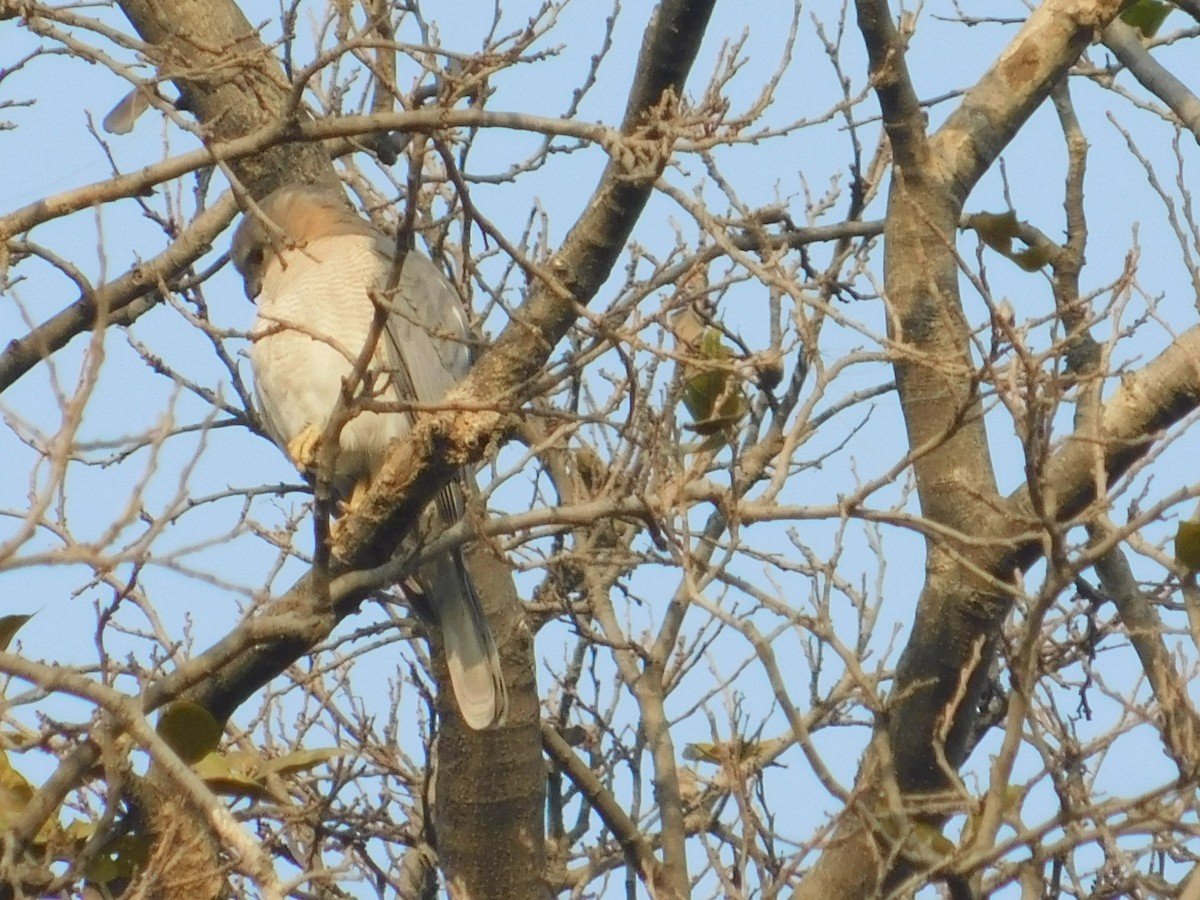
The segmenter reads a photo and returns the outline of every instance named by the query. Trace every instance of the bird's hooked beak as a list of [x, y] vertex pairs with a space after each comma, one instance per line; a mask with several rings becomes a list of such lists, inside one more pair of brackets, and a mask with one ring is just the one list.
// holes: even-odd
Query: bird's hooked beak
[[262, 287], [262, 277], [255, 275], [253, 276], [247, 275], [244, 280], [244, 289], [247, 299], [252, 303], [256, 302], [257, 296], [261, 293]]

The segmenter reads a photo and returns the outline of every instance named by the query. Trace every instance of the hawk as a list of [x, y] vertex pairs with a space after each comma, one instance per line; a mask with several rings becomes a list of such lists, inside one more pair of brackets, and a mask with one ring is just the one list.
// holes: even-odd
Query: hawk
[[[413, 416], [397, 407], [402, 403], [436, 404], [470, 369], [466, 316], [457, 293], [429, 259], [414, 250], [407, 253], [395, 293], [383, 295], [392, 262], [392, 241], [349, 207], [340, 188], [286, 185], [257, 203], [262, 215], [246, 213], [234, 234], [230, 258], [245, 282], [246, 295], [258, 305], [250, 355], [262, 418], [270, 435], [303, 473], [312, 475], [320, 438], [370, 334], [377, 302], [389, 311], [362, 384], [370, 387], [373, 409], [355, 409], [340, 433], [334, 476], [334, 488], [353, 505], [382, 466], [389, 443], [408, 434]], [[458, 547], [423, 566], [415, 579], [425, 609], [439, 625], [458, 707], [468, 725], [478, 730], [504, 722], [508, 699], [495, 643]], [[463, 517], [468, 477], [465, 471], [441, 491], [423, 517], [427, 529], [448, 527]]]

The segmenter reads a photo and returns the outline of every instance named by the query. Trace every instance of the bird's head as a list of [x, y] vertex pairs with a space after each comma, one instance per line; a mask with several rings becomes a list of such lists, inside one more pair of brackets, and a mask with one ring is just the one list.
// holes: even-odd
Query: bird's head
[[279, 188], [258, 202], [256, 211], [247, 211], [234, 234], [230, 252], [233, 267], [243, 276], [247, 298], [253, 301], [260, 293], [265, 272], [287, 249], [301, 247], [312, 240], [341, 235], [375, 236], [376, 232], [371, 223], [361, 217], [349, 206], [342, 190], [331, 186], [296, 184]]

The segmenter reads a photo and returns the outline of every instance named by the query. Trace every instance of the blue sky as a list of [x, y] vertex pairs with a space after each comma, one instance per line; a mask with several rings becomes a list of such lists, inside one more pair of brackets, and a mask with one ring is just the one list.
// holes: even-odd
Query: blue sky
[[[133, 634], [107, 633], [104, 648], [116, 657], [135, 652], [149, 668], [144, 632], [158, 628], [198, 650], [223, 635], [266, 582], [278, 593], [303, 567], [293, 560], [276, 571], [280, 556], [263, 535], [288, 523], [302, 496], [256, 497], [245, 522], [239, 498], [189, 507], [189, 503], [232, 488], [299, 481], [275, 447], [237, 427], [200, 427], [111, 464], [70, 466], [60, 515], [80, 541], [99, 539], [125, 513], [131, 490], [144, 484], [139, 503], [151, 520], [173, 509], [179, 517], [154, 543], [154, 561], [140, 576], [161, 623], [127, 608], [119, 619]], [[1143, 363], [1194, 320], [1196, 299], [1161, 204], [1117, 128], [1128, 127], [1179, 204], [1171, 126], [1078, 78], [1072, 90], [1090, 147], [1087, 205], [1090, 233], [1084, 290], [1098, 289], [1118, 277], [1135, 232], [1143, 252], [1137, 285], [1118, 323], [1098, 326], [1098, 340], [1147, 316], [1151, 322], [1116, 347], [1116, 359]], [[785, 203], [797, 224], [806, 224], [806, 201], [845, 183], [849, 141], [841, 116], [824, 117], [837, 96], [837, 80], [811, 24], [814, 15], [836, 41], [839, 9], [824, 1], [801, 12], [796, 52], [763, 119], [775, 126], [811, 118], [811, 127], [714, 153], [723, 173], [749, 208]], [[0, 82], [0, 100], [37, 98], [35, 107], [0, 110], [17, 128], [0, 133], [0, 215], [44, 196], [106, 178], [111, 165], [89, 130], [127, 90], [127, 83], [103, 68], [54, 56]], [[151, 373], [129, 342], [141, 343], [195, 382], [232, 398], [229, 373], [216, 362], [211, 343], [176, 308], [161, 307], [142, 318], [128, 336], [114, 328], [104, 339], [104, 361], [77, 437], [94, 461], [120, 451], [123, 439], [150, 429], [219, 424], [223, 417], [173, 381]], [[112, 601], [112, 586], [89, 585], [90, 572], [79, 564], [37, 564], [60, 541], [44, 533], [28, 541], [17, 556], [31, 562], [0, 570], [3, 611], [39, 612], [21, 634], [21, 652], [35, 658], [92, 667], [97, 663], [95, 609]], [[16, 435], [36, 428], [52, 436], [63, 419], [56, 393], [74, 395], [89, 346], [81, 337], [0, 397], [0, 457], [15, 476], [0, 482], [0, 542], [8, 539], [48, 470]], [[882, 604], [867, 669], [891, 663], [903, 642], [922, 574], [923, 546], [910, 531], [849, 524], [836, 563], [837, 576]], [[886, 396], [833, 419], [795, 458], [814, 458], [856, 433], [848, 448], [819, 467], [800, 471], [784, 491], [785, 502], [823, 507], [890, 468], [905, 450], [896, 400]], [[966, 211], [1005, 209], [1005, 176], [1014, 210], [1054, 239], [1062, 236], [1064, 150], [1052, 108], [1038, 110], [972, 196]], [[488, 108], [558, 116], [603, 40], [605, 7], [576, 2], [539, 47], [556, 53], [496, 75]], [[562, 156], [511, 184], [475, 186], [472, 201], [508, 234], [518, 235], [532, 215], [545, 219], [548, 245], [555, 246], [582, 208], [605, 159], [595, 148]], [[131, 199], [39, 226], [31, 235], [102, 284], [166, 246], [163, 233]], [[734, 109], [746, 106], [776, 66], [792, 20], [792, 4], [768, 0], [751, 6], [720, 3], [688, 88], [697, 97], [725, 41], [741, 39], [743, 66], [725, 91]], [[946, 2], [925, 6], [908, 58], [921, 97], [938, 97], [971, 85], [1013, 33], [1012, 26], [965, 27], [939, 19], [954, 12]], [[649, 3], [629, 3], [618, 16], [613, 45], [578, 116], [615, 125], [619, 121]], [[70, 283], [44, 266], [28, 262], [0, 304], [0, 337], [16, 336], [76, 298]], [[101, 135], [124, 173], [192, 148], [195, 141], [150, 112], [128, 137]], [[835, 549], [836, 524], [826, 520], [749, 527], [744, 539], [760, 552], [795, 557], [794, 541], [827, 558]], [[885, 323], [877, 300], [839, 307], [859, 328], [829, 326], [818, 352], [830, 366], [858, 351], [875, 352]], [[1019, 318], [1050, 314], [1047, 281], [983, 252], [993, 296], [1011, 300]], [[676, 231], [694, 242], [697, 226], [676, 202], [658, 193], [642, 218], [633, 242], [651, 256], [669, 254]], [[654, 627], [680, 576], [667, 566], [649, 566], [628, 584], [641, 601], [622, 607], [632, 634]], [[427, 3], [442, 47], [475, 52], [490, 21], [491, 4], [464, 1], [445, 13]], [[1191, 481], [1196, 438], [1189, 434], [1173, 444], [1131, 494], [1143, 505]], [[737, 575], [803, 606], [826, 581], [742, 555], [732, 565]], [[722, 319], [752, 346], [765, 339], [764, 289], [750, 281], [731, 287], [722, 304]], [[203, 288], [214, 324], [244, 332], [254, 313], [228, 266]], [[784, 727], [777, 711], [769, 714], [762, 674], [752, 667], [738, 672], [731, 693], [708, 704], [718, 723], [735, 694], [772, 736]], [[669, 710], [679, 716], [712, 682], [701, 672], [735, 673], [749, 653], [744, 642], [725, 635]], [[529, 137], [487, 133], [471, 151], [470, 173], [501, 173], [538, 143]], [[851, 783], [867, 728], [824, 731], [816, 740], [839, 779]], [[679, 158], [666, 180], [725, 214], [727, 203], [695, 156]], [[1001, 486], [1013, 490], [1024, 477], [1018, 445], [1004, 414], [989, 421]], [[810, 786], [807, 808], [780, 803], [780, 830], [801, 839], [833, 804]], [[831, 385], [824, 405], [891, 377], [883, 364], [865, 359]], [[569, 644], [565, 627], [546, 628], [536, 645], [546, 692]], [[857, 90], [865, 84], [864, 54], [850, 14], [840, 63]], [[355, 660], [355, 677], [365, 686], [393, 676], [396, 658], [382, 650]], [[158, 212], [194, 209], [191, 182], [168, 185], [145, 202]], [[1171, 779], [1165, 760], [1153, 745], [1132, 752], [1147, 786]], [[807, 696], [800, 635], [781, 636], [776, 651], [796, 667], [795, 699]], [[873, 97], [853, 109], [865, 153], [873, 151], [878, 131]], [[786, 790], [806, 772], [802, 756], [794, 750], [766, 777]], [[676, 728], [677, 745], [710, 738], [710, 718], [696, 711]], [[1122, 686], [1137, 679], [1136, 658], [1119, 648], [1106, 676]], [[307, 51], [322, 4], [302, 6], [297, 54]], [[147, 531], [136, 508], [108, 546], [113, 550]], [[844, 629], [856, 621], [850, 598], [834, 588], [831, 612]], [[264, 36], [276, 36], [276, 6], [245, 4], [250, 20], [269, 22]], [[1156, 49], [1158, 58], [1186, 76], [1186, 46]], [[964, 281], [966, 314], [975, 323], [986, 321], [985, 305]], [[521, 475], [494, 502], [518, 505], [530, 492]], [[9, 25], [5, 39], [12, 57], [36, 42]], [[1197, 149], [1183, 141], [1181, 184], [1192, 182]], [[593, 305], [601, 308], [620, 293], [620, 265]], [[513, 2], [500, 32], [517, 28], [531, 12]], [[882, 509], [902, 498], [900, 485], [880, 491], [870, 503]], [[1104, 730], [1119, 710], [1099, 699], [1095, 729]], [[596, 365], [595, 390], [602, 395], [604, 370], [618, 371], [612, 355]], [[1125, 765], [1113, 777], [1114, 789], [1132, 790], [1134, 773]], [[836, 222], [845, 208], [844, 193], [816, 223]], [[19, 762], [35, 778], [47, 762], [27, 753]], [[951, 98], [929, 108], [934, 126], [954, 107]], [[959, 250], [973, 264], [977, 239], [964, 233]], [[228, 248], [225, 235], [200, 265], [206, 267]], [[1021, 4], [1007, 3], [988, 14], [1024, 15]], [[1172, 528], [1147, 529], [1147, 541], [1163, 542]], [[311, 546], [308, 523], [301, 523], [296, 543]], [[746, 604], [746, 597], [712, 595], [721, 604]], [[347, 95], [347, 112], [364, 89], [361, 80]], [[377, 691], [366, 699], [384, 710], [390, 699]], [[829, 256], [819, 245], [811, 253], [819, 269]], [[539, 581], [533, 572], [518, 579], [527, 592]], [[361, 169], [378, 181], [381, 173], [364, 158]], [[78, 705], [52, 713], [68, 718], [81, 715]], [[1091, 60], [1103, 64], [1107, 51], [1091, 47]], [[1117, 83], [1144, 98], [1126, 74]], [[706, 620], [693, 608], [687, 631]], [[867, 218], [883, 215], [882, 193]], [[119, 16], [100, 10], [115, 26], [127, 30]], [[870, 549], [877, 536], [886, 566]], [[1147, 579], [1162, 574], [1143, 563]], [[234, 355], [246, 345], [231, 337]]]

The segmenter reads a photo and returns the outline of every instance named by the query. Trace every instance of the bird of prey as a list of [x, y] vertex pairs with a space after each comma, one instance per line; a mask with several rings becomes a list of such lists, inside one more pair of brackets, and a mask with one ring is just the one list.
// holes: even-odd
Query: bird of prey
[[[371, 332], [377, 302], [389, 313], [362, 384], [370, 389], [371, 409], [356, 409], [341, 430], [333, 482], [340, 496], [360, 497], [385, 460], [388, 443], [409, 433], [413, 419], [402, 404], [436, 404], [470, 369], [466, 316], [456, 291], [428, 258], [413, 250], [406, 255], [396, 291], [385, 297], [386, 282], [392, 263], [392, 241], [349, 207], [341, 189], [293, 184], [280, 189], [258, 202], [259, 213], [247, 212], [234, 234], [231, 261], [244, 278], [247, 297], [258, 302], [250, 355], [262, 418], [271, 436], [304, 474], [313, 475], [319, 441]], [[465, 722], [476, 730], [503, 723], [507, 708], [507, 695], [495, 643], [458, 548], [423, 565], [415, 580], [422, 604], [440, 628], [455, 696]], [[424, 535], [462, 519], [468, 474], [463, 473], [440, 492], [423, 517]]]

